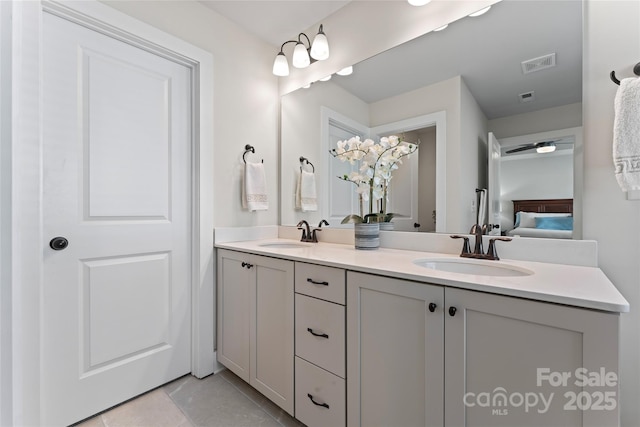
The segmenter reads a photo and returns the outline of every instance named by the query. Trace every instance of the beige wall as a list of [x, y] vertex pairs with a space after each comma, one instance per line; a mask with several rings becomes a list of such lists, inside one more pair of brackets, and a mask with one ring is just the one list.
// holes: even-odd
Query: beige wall
[[[214, 141], [201, 141], [215, 146], [214, 169], [215, 173], [214, 226], [247, 226], [276, 224], [278, 220], [278, 167], [279, 161], [278, 140], [279, 103], [277, 78], [271, 74], [274, 48], [241, 29], [237, 25], [197, 2], [185, 1], [110, 1], [105, 3], [127, 14], [212, 53], [214, 62], [213, 86], [214, 90], [213, 109]], [[242, 155], [246, 143], [253, 145], [257, 153], [249, 158], [264, 160], [267, 177], [269, 210], [251, 213], [241, 209], [240, 195], [242, 170]]]
[[609, 73], [614, 69], [620, 78], [633, 76], [631, 69], [640, 59], [640, 1], [608, 1], [588, 0], [585, 5], [585, 38], [583, 84], [584, 167], [583, 218], [584, 238], [598, 240], [600, 267], [630, 303], [631, 313], [621, 314], [620, 350], [621, 418], [623, 426], [637, 426], [640, 419], [640, 406], [638, 402], [640, 394], [640, 266], [640, 201], [627, 201], [615, 180], [612, 153], [613, 101], [617, 87], [609, 78]]
[[461, 134], [460, 173], [460, 209], [462, 213], [461, 223], [462, 231], [466, 231], [477, 222], [477, 197], [476, 188], [487, 188], [487, 161], [487, 144], [488, 134], [486, 117], [462, 79], [460, 96], [461, 114], [460, 130]]
[[582, 103], [575, 103], [562, 106], [540, 110], [529, 113], [521, 114], [490, 120], [488, 123], [489, 131], [493, 132], [498, 139], [506, 138], [568, 128], [578, 127], [582, 126]]
[[450, 196], [460, 194], [460, 157], [461, 113], [460, 98], [462, 78], [459, 76], [370, 104], [371, 127], [441, 111], [446, 111], [446, 187], [447, 195], [446, 204], [447, 230], [454, 232], [461, 232], [470, 227], [463, 216], [460, 207], [460, 198]]
[[[281, 111], [282, 117], [280, 133], [281, 133], [281, 205], [280, 220], [282, 225], [294, 225], [303, 219], [311, 223], [317, 223], [323, 218], [328, 218], [328, 210], [325, 195], [328, 195], [328, 185], [337, 177], [329, 177], [329, 164], [331, 160], [328, 150], [335, 147], [328, 147], [321, 137], [321, 107], [325, 107], [352, 120], [365, 127], [369, 127], [369, 105], [330, 81], [312, 85], [309, 89], [301, 89], [283, 96], [281, 102]], [[316, 187], [319, 198], [319, 210], [315, 212], [302, 212], [295, 209], [295, 199], [296, 183], [300, 165], [299, 156], [307, 157], [314, 166], [316, 174]]]

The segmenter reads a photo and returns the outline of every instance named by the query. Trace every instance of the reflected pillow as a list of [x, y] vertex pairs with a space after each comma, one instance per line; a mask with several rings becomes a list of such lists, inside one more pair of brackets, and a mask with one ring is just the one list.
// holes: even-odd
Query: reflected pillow
[[526, 212], [519, 212], [520, 216], [519, 227], [526, 228], [536, 228], [536, 218], [545, 217], [571, 217], [571, 213], [548, 213]]
[[573, 230], [573, 217], [535, 217], [535, 228], [539, 229], [556, 230]]

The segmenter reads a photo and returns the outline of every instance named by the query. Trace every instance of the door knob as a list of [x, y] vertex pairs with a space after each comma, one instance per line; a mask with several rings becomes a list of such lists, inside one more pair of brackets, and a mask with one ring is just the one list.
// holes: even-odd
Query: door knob
[[67, 239], [63, 237], [55, 237], [50, 241], [49, 245], [52, 249], [57, 251], [65, 249], [68, 245], [68, 243], [69, 243]]

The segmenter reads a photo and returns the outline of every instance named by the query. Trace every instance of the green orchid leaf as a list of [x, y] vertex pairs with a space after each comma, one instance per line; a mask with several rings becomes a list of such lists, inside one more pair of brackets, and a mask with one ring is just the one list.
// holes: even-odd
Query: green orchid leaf
[[341, 224], [354, 223], [362, 223], [366, 221], [361, 217], [361, 216], [353, 214], [346, 216], [341, 222]]
[[382, 222], [383, 215], [382, 214], [374, 213], [373, 214], [369, 214], [365, 216], [364, 221], [366, 223], [377, 223]]

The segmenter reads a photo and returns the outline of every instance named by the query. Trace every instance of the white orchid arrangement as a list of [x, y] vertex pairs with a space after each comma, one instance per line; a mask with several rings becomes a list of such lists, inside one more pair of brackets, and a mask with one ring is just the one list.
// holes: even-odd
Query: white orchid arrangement
[[[330, 150], [331, 154], [343, 161], [348, 161], [353, 165], [359, 162], [360, 166], [358, 170], [338, 178], [356, 185], [360, 203], [360, 215], [348, 215], [341, 223], [356, 222], [388, 222], [393, 218], [394, 214], [386, 212], [386, 204], [388, 200], [388, 190], [393, 171], [397, 169], [402, 162], [402, 158], [414, 153], [418, 148], [417, 144], [409, 143], [401, 140], [398, 136], [393, 135], [388, 137], [384, 137], [377, 143], [370, 139], [361, 140], [359, 136], [355, 136], [347, 140], [337, 142], [337, 148]], [[364, 202], [368, 202], [369, 208], [369, 214], [363, 216]], [[378, 211], [374, 213], [374, 202], [381, 201]]]

